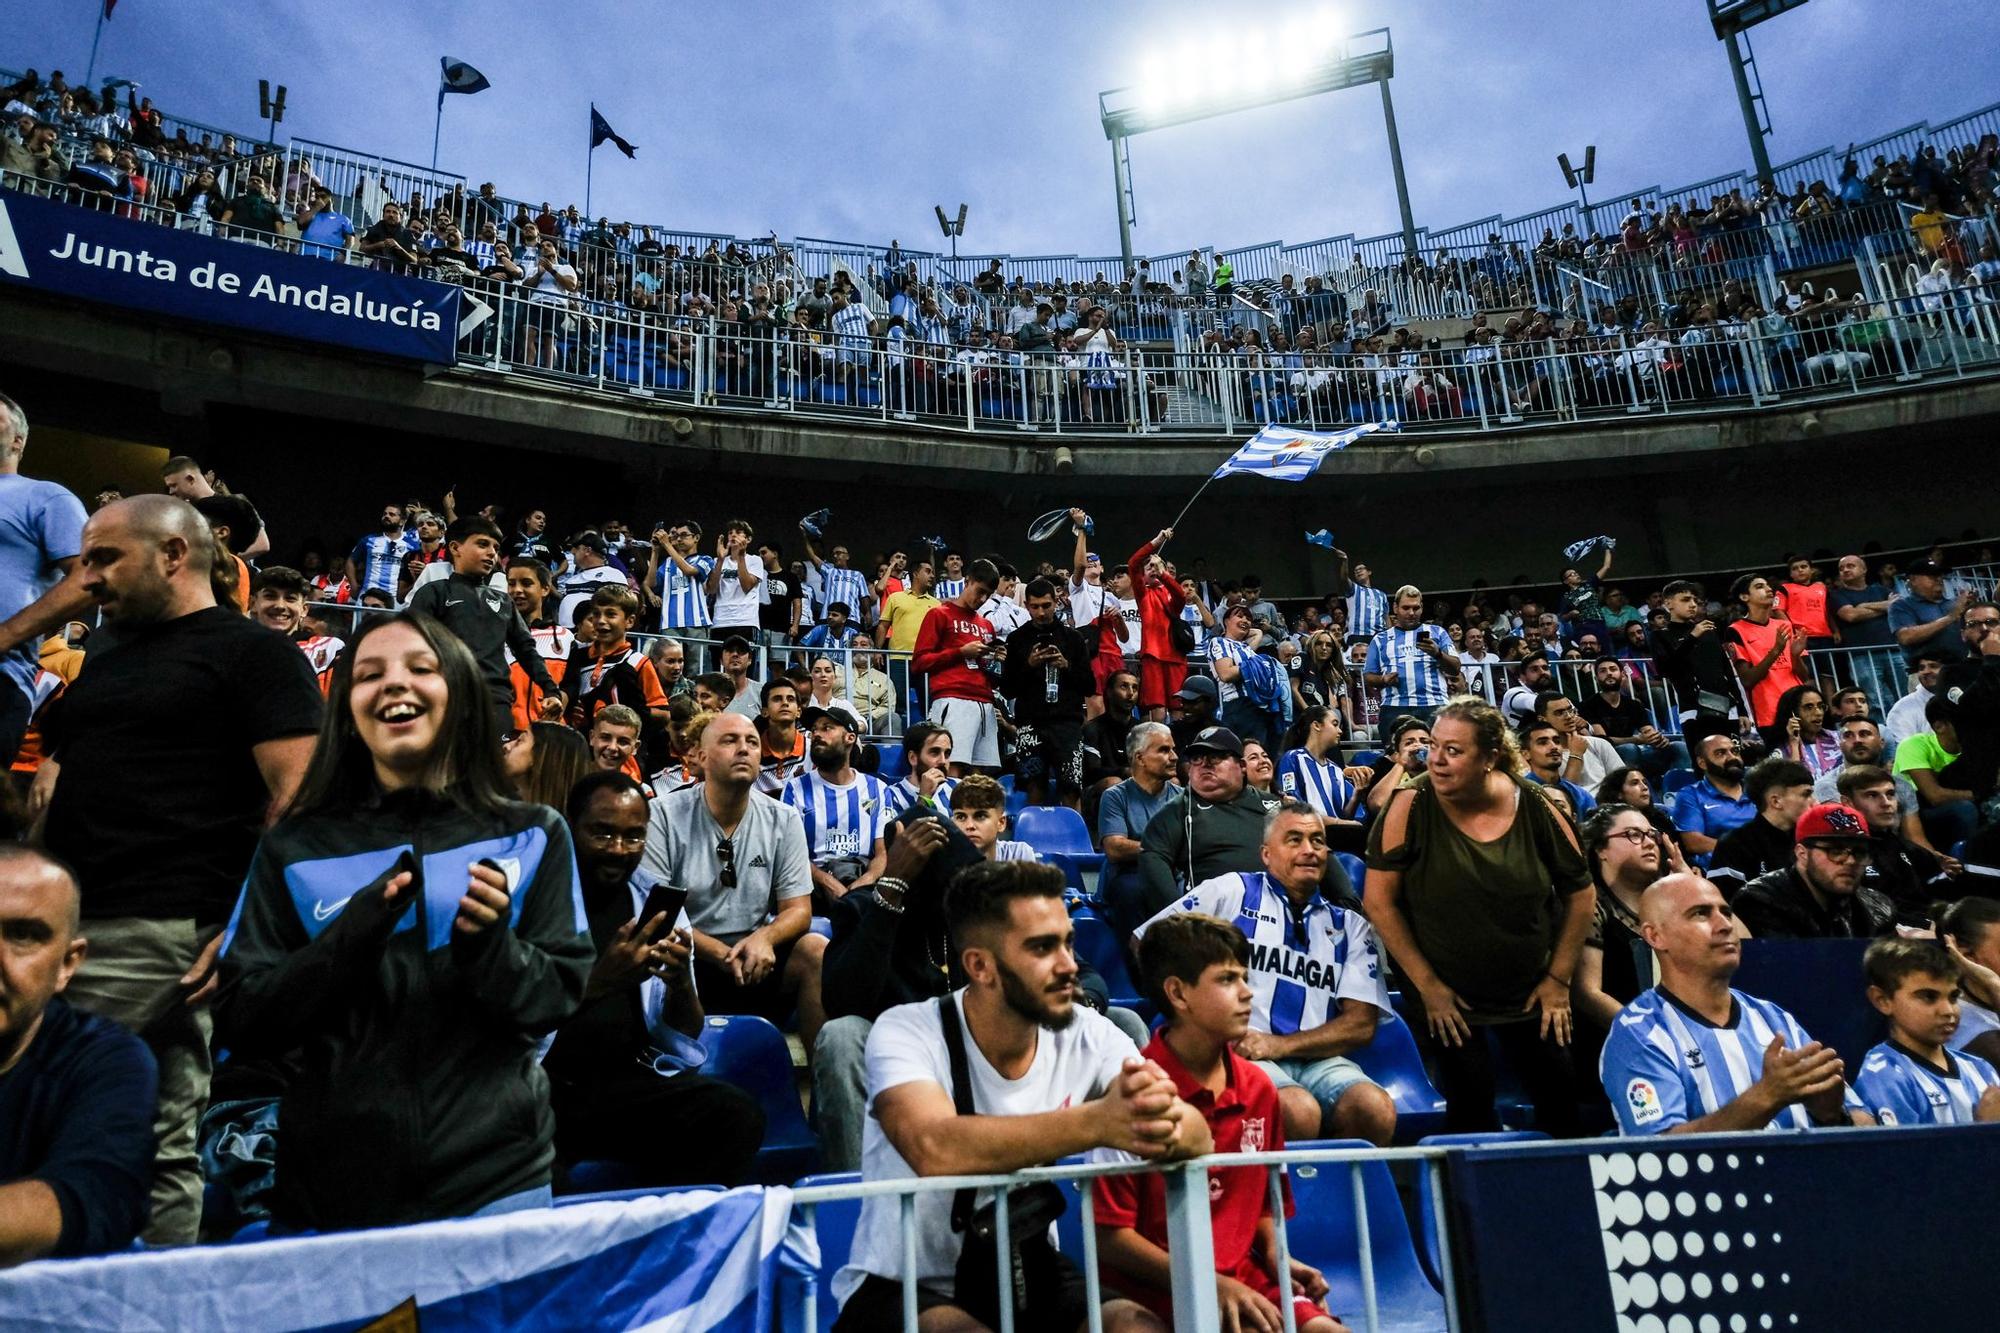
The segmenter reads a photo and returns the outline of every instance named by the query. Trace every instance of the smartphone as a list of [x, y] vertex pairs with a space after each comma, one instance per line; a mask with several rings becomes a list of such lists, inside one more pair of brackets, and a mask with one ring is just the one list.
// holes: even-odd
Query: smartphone
[[654, 938], [662, 938], [673, 930], [685, 906], [690, 892], [686, 889], [662, 884], [653, 886], [637, 919], [642, 927], [660, 914], [665, 913], [665, 922], [660, 935]]

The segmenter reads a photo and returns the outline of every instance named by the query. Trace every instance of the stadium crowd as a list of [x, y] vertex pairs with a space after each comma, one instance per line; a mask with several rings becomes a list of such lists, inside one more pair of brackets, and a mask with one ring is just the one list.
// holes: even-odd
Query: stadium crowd
[[[1429, 599], [1346, 556], [1326, 599], [1281, 612], [1254, 575], [1217, 581], [1162, 528], [1121, 558], [1100, 540], [1137, 516], [1068, 513], [1063, 563], [959, 553], [940, 537], [860, 558], [821, 510], [780, 543], [741, 518], [672, 520], [645, 536], [606, 518], [555, 542], [545, 511], [458, 513], [456, 496], [389, 502], [350, 550], [283, 563], [256, 507], [182, 456], [168, 461], [160, 494], [76, 496], [22, 474], [27, 412], [0, 398], [0, 644], [20, 839], [0, 850], [0, 1084], [7, 1259], [395, 1223], [538, 1206], [608, 1161], [640, 1185], [742, 1181], [756, 1174], [766, 1106], [704, 1065], [711, 1016], [757, 1015], [794, 1030], [809, 1066], [819, 1161], [873, 1178], [1009, 1170], [1093, 1150], [1160, 1160], [1327, 1136], [1391, 1143], [1400, 1117], [1370, 1054], [1406, 1023], [1458, 1130], [1494, 1128], [1503, 1067], [1551, 1134], [1994, 1119], [1999, 984], [2000, 612], [1973, 561], [1795, 558], [1721, 588], [1615, 585], [1611, 537], [1576, 543], [1554, 594]], [[1865, 989], [1891, 1036], [1852, 1069], [1781, 1008], [1729, 986], [1744, 937], [1872, 938]], [[1335, 1328], [1317, 1272], [1274, 1273], [1260, 1174], [1215, 1195], [1219, 1295], [1254, 1327], [1290, 1297], [1303, 1327]], [[1155, 1328], [1167, 1307], [1159, 1186], [1128, 1176], [1097, 1185], [1112, 1327]], [[995, 1295], [974, 1285], [984, 1230], [926, 1195], [919, 1262], [926, 1300], [993, 1321]], [[902, 1260], [894, 1207], [869, 1200], [839, 1289], [852, 1328], [893, 1320]], [[1026, 1311], [1076, 1313], [1083, 1287], [1051, 1251]], [[1076, 940], [1085, 922], [1112, 945], [1087, 960]]]

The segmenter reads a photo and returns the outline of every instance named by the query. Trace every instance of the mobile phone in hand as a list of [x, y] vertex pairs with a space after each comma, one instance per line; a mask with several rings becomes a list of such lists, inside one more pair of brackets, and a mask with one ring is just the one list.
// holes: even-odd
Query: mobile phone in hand
[[656, 940], [671, 932], [685, 907], [689, 894], [687, 889], [660, 884], [650, 890], [637, 920], [641, 928], [660, 914], [665, 914], [665, 921], [658, 935], [651, 937]]

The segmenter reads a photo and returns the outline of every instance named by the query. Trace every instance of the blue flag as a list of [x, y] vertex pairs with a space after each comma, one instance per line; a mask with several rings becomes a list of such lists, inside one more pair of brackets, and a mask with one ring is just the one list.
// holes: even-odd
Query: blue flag
[[1308, 544], [1325, 549], [1331, 550], [1335, 549], [1335, 541], [1329, 529], [1323, 529], [1305, 534], [1305, 539]]
[[1600, 546], [1615, 550], [1616, 538], [1606, 535], [1599, 535], [1574, 542], [1565, 547], [1563, 553], [1566, 560], [1572, 563], [1583, 559]]
[[446, 93], [473, 94], [486, 90], [491, 86], [489, 80], [478, 70], [465, 62], [446, 57], [441, 60], [442, 77], [439, 92], [440, 109]]
[[635, 147], [615, 133], [603, 116], [597, 111], [593, 104], [590, 111], [590, 147], [594, 148], [607, 140], [611, 141], [627, 158], [634, 158], [636, 153]]
[[1254, 474], [1281, 481], [1302, 481], [1314, 473], [1329, 453], [1342, 449], [1365, 435], [1379, 431], [1395, 431], [1400, 428], [1396, 421], [1365, 423], [1338, 431], [1318, 432], [1268, 424], [1243, 445], [1211, 475], [1216, 478], [1233, 473]]

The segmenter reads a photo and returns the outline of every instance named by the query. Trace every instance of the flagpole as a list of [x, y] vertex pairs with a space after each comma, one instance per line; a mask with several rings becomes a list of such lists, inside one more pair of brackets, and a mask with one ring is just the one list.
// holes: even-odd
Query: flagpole
[[1215, 479], [1217, 474], [1211, 474], [1201, 485], [1168, 527], [1178, 529], [1186, 514], [1200, 496]]
[[92, 48], [83, 85], [87, 90], [94, 80], [94, 70], [103, 28], [107, 17], [105, 0], [97, 0], [97, 8], [98, 12]]
[[445, 96], [445, 91], [442, 86], [439, 91], [434, 131], [433, 153], [431, 163], [431, 170], [434, 176], [437, 169], [441, 131], [441, 119]]
[[595, 142], [594, 129], [595, 109], [591, 104], [592, 121], [587, 124], [587, 141], [586, 200], [584, 215], [585, 226], [587, 229], [594, 215], [591, 210], [592, 167], [594, 163], [594, 152]]

